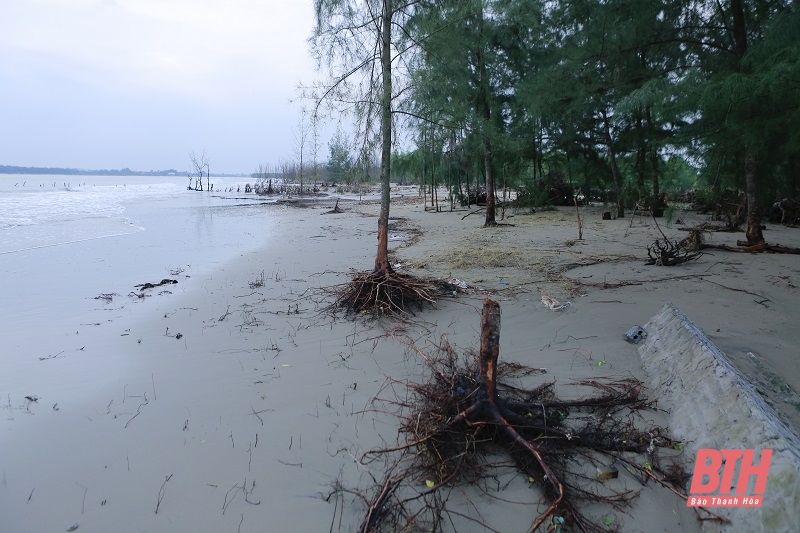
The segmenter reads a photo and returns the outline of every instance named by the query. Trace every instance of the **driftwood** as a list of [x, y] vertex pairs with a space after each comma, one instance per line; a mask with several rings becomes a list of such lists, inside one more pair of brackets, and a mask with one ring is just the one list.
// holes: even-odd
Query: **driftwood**
[[734, 252], [747, 253], [767, 253], [790, 254], [800, 254], [800, 248], [795, 248], [778, 245], [773, 245], [763, 242], [755, 245], [751, 245], [746, 241], [739, 240], [736, 247], [724, 245], [701, 244], [701, 249], [715, 249]]
[[665, 237], [663, 241], [657, 239], [652, 245], [648, 246], [647, 251], [649, 259], [646, 262], [647, 265], [672, 266], [684, 263], [698, 258], [703, 254], [695, 250], [691, 250], [684, 246], [683, 242], [672, 241]]
[[[708, 232], [731, 231], [728, 229], [705, 224], [692, 228], [681, 228], [685, 231], [690, 231], [690, 236], [680, 242], [680, 246], [689, 250], [713, 249], [741, 253], [766, 253], [793, 254], [800, 254], [800, 248], [795, 248], [762, 242], [754, 245], [742, 240], [737, 240], [737, 245], [733, 246], [717, 244], [708, 244], [703, 242], [702, 235], [703, 232]], [[665, 235], [665, 240], [668, 240]]]
[[333, 209], [325, 212], [322, 214], [338, 214], [343, 213], [343, 211], [339, 206], [339, 200], [337, 197], [335, 205]]
[[425, 384], [407, 384], [413, 394], [394, 401], [401, 407], [401, 434], [406, 435], [406, 442], [396, 447], [368, 451], [359, 462], [364, 467], [381, 457], [388, 463], [383, 479], [373, 478], [376, 486], [368, 494], [338, 488], [338, 493], [353, 492], [367, 508], [359, 532], [364, 533], [383, 531], [439, 531], [442, 525], [456, 519], [472, 521], [479, 529], [498, 530], [484, 521], [475, 501], [470, 501], [478, 516], [466, 516], [462, 511], [447, 508], [450, 497], [470, 497], [463, 486], [469, 484], [484, 492], [489, 491], [487, 480], [497, 480], [498, 471], [508, 467], [495, 458], [503, 451], [513, 460], [514, 471], [542, 494], [544, 511], [533, 518], [529, 531], [559, 530], [561, 526], [578, 531], [607, 531], [608, 523], [600, 523], [597, 513], [585, 514], [582, 510], [583, 503], [603, 504], [622, 511], [636, 495], [636, 491], [610, 488], [602, 483], [618, 469], [609, 468], [596, 476], [586, 474], [588, 467], [606, 467], [610, 462], [624, 467], [644, 485], [650, 472], [662, 483], [676, 485], [676, 492], [686, 477], [676, 458], [672, 466], [662, 468], [659, 450], [681, 448], [661, 428], [651, 426], [642, 431], [633, 424], [637, 412], [652, 406], [642, 395], [643, 385], [635, 379], [589, 380], [575, 384], [594, 391], [589, 397], [565, 400], [556, 398], [553, 383], [545, 383], [529, 390], [504, 383], [502, 378], [519, 378], [543, 371], [518, 364], [499, 363], [500, 307], [496, 302], [485, 298], [482, 309], [480, 354], [464, 367], [444, 337], [438, 353], [434, 357], [412, 347], [426, 361], [432, 372], [431, 381]]
[[157, 283], [147, 283], [135, 285], [134, 287], [140, 289], [140, 291], [153, 288], [160, 286], [171, 284], [177, 284], [178, 282], [177, 280], [167, 279], [163, 279]]

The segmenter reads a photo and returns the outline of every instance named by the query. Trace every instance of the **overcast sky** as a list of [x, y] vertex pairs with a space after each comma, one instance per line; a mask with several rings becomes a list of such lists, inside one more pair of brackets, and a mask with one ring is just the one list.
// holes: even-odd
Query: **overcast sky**
[[[301, 103], [295, 100], [299, 83], [311, 83], [317, 76], [307, 42], [314, 25], [312, 0], [0, 0], [0, 165], [157, 170], [171, 168], [190, 169], [188, 151], [207, 151], [213, 172], [252, 172], [259, 163], [272, 163], [291, 158]], [[327, 155], [327, 138], [322, 139], [321, 160]]]

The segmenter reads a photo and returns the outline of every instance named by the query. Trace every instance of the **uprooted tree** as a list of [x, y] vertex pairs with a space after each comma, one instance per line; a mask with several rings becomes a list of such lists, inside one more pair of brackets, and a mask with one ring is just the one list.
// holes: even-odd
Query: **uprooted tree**
[[384, 460], [384, 476], [373, 476], [375, 487], [366, 491], [336, 487], [337, 500], [345, 493], [354, 493], [366, 508], [359, 531], [363, 533], [382, 531], [439, 531], [443, 524], [464, 520], [493, 531], [498, 529], [485, 521], [476, 501], [466, 504], [476, 512], [467, 517], [457, 503], [449, 507], [451, 501], [470, 497], [465, 485], [474, 486], [477, 494], [490, 494], [489, 480], [497, 481], [508, 461], [501, 456], [509, 455], [515, 472], [540, 493], [541, 505], [531, 519], [530, 531], [560, 531], [562, 526], [577, 531], [608, 531], [608, 510], [624, 511], [638, 493], [633, 490], [605, 485], [602, 480], [615, 478], [623, 468], [642, 483], [653, 482], [679, 495], [685, 476], [677, 453], [663, 450], [680, 450], [681, 444], [672, 440], [663, 429], [652, 424], [641, 430], [635, 422], [641, 412], [651, 408], [653, 403], [642, 395], [643, 384], [632, 378], [581, 381], [575, 384], [594, 392], [587, 397], [561, 400], [555, 394], [553, 382], [526, 389], [510, 381], [534, 374], [537, 370], [512, 363], [499, 363], [500, 304], [486, 298], [483, 304], [479, 355], [463, 363], [444, 337], [437, 354], [428, 355], [417, 349], [432, 371], [429, 383], [407, 385], [412, 393], [390, 401], [401, 407], [401, 434], [406, 435], [404, 444], [366, 452], [359, 462], [363, 467]]
[[393, 99], [392, 86], [393, 78], [392, 63], [399, 53], [392, 40], [392, 26], [401, 24], [400, 18], [408, 16], [410, 5], [389, 0], [315, 0], [316, 26], [312, 43], [319, 62], [325, 62], [335, 73], [331, 83], [315, 92], [318, 107], [324, 101], [335, 101], [354, 108], [363, 130], [365, 145], [372, 135], [375, 115], [379, 118], [381, 205], [378, 220], [378, 247], [373, 271], [355, 274], [350, 282], [339, 294], [334, 306], [350, 311], [377, 314], [403, 313], [412, 304], [433, 303], [433, 285], [408, 275], [396, 272], [391, 266], [388, 254]]

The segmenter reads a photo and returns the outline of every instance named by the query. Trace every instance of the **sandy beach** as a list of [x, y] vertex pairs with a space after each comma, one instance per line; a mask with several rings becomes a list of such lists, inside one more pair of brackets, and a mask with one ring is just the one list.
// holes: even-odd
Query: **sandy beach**
[[[547, 370], [535, 379], [557, 382], [558, 391], [568, 394], [572, 379], [629, 376], [645, 379], [636, 347], [623, 338], [630, 326], [645, 323], [669, 300], [685, 312], [740, 369], [788, 427], [800, 429], [800, 373], [796, 369], [800, 332], [797, 306], [800, 266], [796, 256], [715, 251], [677, 267], [646, 266], [646, 246], [661, 234], [650, 217], [601, 220], [602, 207], [582, 208], [583, 237], [580, 241], [574, 207], [530, 213], [506, 211], [506, 226], [484, 230], [482, 215], [465, 210], [434, 212], [425, 210], [415, 188], [394, 187], [390, 248], [398, 267], [419, 276], [464, 282], [470, 289], [418, 314], [410, 324], [333, 317], [319, 311], [326, 301], [319, 289], [345, 282], [350, 269], [369, 270], [375, 260], [377, 199], [340, 201], [344, 213], [328, 215], [333, 199], [298, 205], [251, 206], [249, 214], [269, 236], [222, 264], [192, 265], [175, 257], [102, 280], [102, 286], [68, 268], [70, 257], [49, 256], [64, 265], [63, 274], [36, 273], [48, 290], [34, 293], [41, 304], [64, 310], [56, 321], [38, 322], [36, 304], [20, 316], [4, 308], [3, 353], [13, 353], [0, 379], [0, 531], [142, 531], [353, 531], [360, 521], [364, 505], [345, 496], [343, 512], [337, 514], [331, 486], [369, 487], [370, 475], [381, 476], [355, 461], [368, 448], [396, 445], [398, 424], [387, 401], [400, 391], [387, 386], [387, 380], [425, 380], [427, 368], [406, 343], [428, 350], [444, 333], [458, 350], [474, 348], [478, 342], [480, 302], [489, 293], [502, 307], [501, 358]], [[701, 531], [695, 512], [668, 492], [621, 474], [616, 486], [642, 490], [629, 512], [606, 511], [613, 527], [623, 531]], [[525, 531], [544, 507], [528, 484], [512, 483], [499, 500], [472, 493], [484, 520], [500, 531]], [[800, 230], [770, 225], [764, 235], [770, 243], [800, 247]], [[704, 216], [688, 212], [677, 214], [686, 223], [660, 227], [670, 238], [684, 238], [682, 228], [706, 221]], [[708, 242], [732, 245], [741, 234], [707, 233]], [[557, 312], [541, 304], [544, 295], [570, 305]], [[164, 279], [178, 281], [140, 291], [132, 285]], [[665, 424], [664, 414], [654, 410], [650, 423]], [[133, 248], [127, 263], [143, 261]]]

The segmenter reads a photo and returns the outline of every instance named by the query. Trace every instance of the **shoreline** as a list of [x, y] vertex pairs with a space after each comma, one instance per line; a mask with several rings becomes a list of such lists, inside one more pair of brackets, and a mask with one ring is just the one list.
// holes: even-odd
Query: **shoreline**
[[[15, 375], [13, 393], [3, 389], [2, 433], [4, 455], [0, 462], [0, 525], [13, 530], [64, 530], [76, 523], [85, 530], [170, 531], [177, 528], [202, 531], [319, 530], [328, 528], [335, 509], [324, 498], [336, 480], [361, 488], [369, 477], [350, 455], [395, 441], [397, 422], [372, 402], [385, 388], [387, 378], [424, 380], [426, 367], [408, 353], [407, 346], [373, 324], [320, 316], [310, 290], [346, 282], [346, 271], [370, 269], [374, 259], [377, 203], [345, 202], [343, 214], [322, 214], [333, 207], [333, 198], [308, 207], [271, 206], [273, 239], [193, 278], [188, 288], [136, 302], [132, 309], [101, 305], [92, 311], [100, 326], [78, 326], [79, 335], [48, 340], [54, 349], [70, 349], [65, 356], [39, 362], [34, 355]], [[574, 210], [513, 215], [512, 226], [483, 230], [477, 217], [462, 218], [467, 212], [425, 212], [415, 192], [393, 201], [391, 255], [416, 275], [445, 279], [457, 278], [472, 286], [494, 291], [503, 311], [501, 358], [548, 369], [543, 379], [556, 381], [565, 393], [572, 379], [630, 374], [644, 381], [636, 347], [625, 342], [623, 334], [633, 323], [643, 324], [671, 298], [726, 352], [753, 351], [773, 373], [791, 379], [791, 354], [775, 346], [797, 346], [792, 284], [800, 280], [800, 268], [788, 258], [719, 253], [680, 267], [644, 267], [645, 248], [658, 232], [644, 220], [601, 221], [591, 209], [584, 212], [584, 241], [578, 241]], [[408, 331], [423, 349], [444, 333], [460, 351], [476, 346], [481, 294], [443, 301], [418, 315], [428, 331]], [[644, 491], [630, 515], [615, 513], [615, 519], [625, 531], [700, 530], [692, 512], [657, 491]], [[533, 516], [492, 500], [485, 511], [507, 531], [529, 527]], [[770, 297], [768, 312], [745, 292], [721, 288], [710, 281]], [[572, 305], [557, 313], [541, 305], [542, 294]], [[786, 229], [775, 242], [797, 246], [797, 230]], [[514, 486], [508, 498], [536, 499], [535, 491]], [[350, 504], [346, 520], [359, 521], [358, 509]], [[755, 385], [770, 378], [753, 373]], [[621, 476], [620, 487], [636, 488]], [[98, 390], [81, 395], [91, 382]], [[758, 330], [775, 330], [765, 339]], [[23, 400], [34, 393], [39, 401]]]

